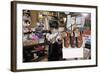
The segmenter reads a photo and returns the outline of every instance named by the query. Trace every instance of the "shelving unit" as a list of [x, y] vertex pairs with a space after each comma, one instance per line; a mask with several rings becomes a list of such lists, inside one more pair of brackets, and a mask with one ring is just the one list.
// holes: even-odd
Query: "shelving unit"
[[[24, 39], [23, 40], [23, 62], [31, 62], [40, 61], [43, 56], [47, 54], [44, 53], [46, 52], [45, 47], [44, 48], [40, 48], [40, 50], [38, 49], [39, 50], [36, 49], [37, 47], [45, 46], [45, 37], [43, 34], [43, 38], [41, 38], [33, 40], [32, 37], [29, 37], [33, 35], [32, 34], [36, 35], [38, 33], [35, 29], [34, 31], [32, 30], [31, 29], [31, 28], [35, 28], [37, 20], [38, 20], [38, 11], [23, 10], [23, 22], [26, 21], [30, 22], [30, 25], [23, 25], [23, 29], [27, 29], [27, 31], [25, 32], [23, 32], [23, 38], [24, 38], [26, 34], [26, 38]], [[45, 33], [49, 31], [44, 30], [42, 31], [41, 32], [41, 33]]]
[[23, 46], [23, 62], [36, 62], [41, 60], [46, 54], [45, 52], [48, 52], [45, 50], [45, 46], [44, 48], [39, 50], [35, 48], [39, 46], [37, 45], [42, 46], [40, 45], [45, 45], [45, 43], [40, 43], [38, 44], [32, 44], [34, 45], [30, 44], [32, 45]]

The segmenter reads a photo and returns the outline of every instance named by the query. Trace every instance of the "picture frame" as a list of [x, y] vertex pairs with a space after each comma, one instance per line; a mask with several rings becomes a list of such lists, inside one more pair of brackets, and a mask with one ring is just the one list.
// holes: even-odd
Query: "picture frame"
[[[98, 50], [97, 46], [98, 42], [97, 44], [98, 36], [97, 38], [98, 30], [97, 32], [98, 23], [97, 25], [98, 20], [98, 16], [97, 14], [98, 8], [97, 6], [81, 5], [68, 4], [50, 3], [35, 2], [17, 1], [11, 1], [11, 71], [15, 72], [24, 71], [31, 71], [44, 70], [61, 69], [77, 68], [90, 67], [96, 67], [98, 64], [97, 54]], [[24, 44], [23, 39], [26, 39], [27, 35], [31, 33], [30, 31], [26, 32], [23, 31], [24, 27], [23, 23], [23, 19], [24, 17], [25, 11], [27, 11], [26, 14], [30, 12], [30, 15], [29, 15], [31, 18], [32, 26], [31, 25], [28, 29], [29, 30], [31, 26], [33, 29], [31, 29], [34, 35], [34, 28], [37, 25], [33, 25], [34, 23], [34, 22], [38, 21], [37, 19], [45, 18], [44, 19], [48, 16], [49, 17], [53, 16], [52, 17], [57, 15], [58, 18], [57, 19], [59, 26], [58, 25], [59, 31], [60, 31], [68, 31], [68, 34], [67, 32], [65, 33], [65, 32], [63, 33], [63, 37], [66, 34], [71, 35], [71, 31], [72, 29], [73, 33], [76, 28], [74, 30], [74, 27], [78, 27], [78, 28], [82, 25], [79, 24], [84, 24], [84, 28], [82, 32], [81, 32], [83, 37], [83, 32], [85, 32], [84, 29], [87, 29], [88, 33], [89, 31], [90, 29], [90, 34], [89, 32], [88, 37], [86, 33], [85, 35], [87, 36], [84, 36], [85, 38], [85, 46], [81, 48], [77, 47], [77, 43], [75, 48], [75, 43], [74, 45], [74, 49], [72, 45], [72, 44], [69, 45], [72, 47], [72, 48], [69, 49], [68, 46], [68, 42], [65, 43], [67, 43], [66, 47], [68, 47], [65, 49], [63, 49], [63, 58], [65, 59], [58, 61], [47, 61], [47, 60], [42, 62], [40, 61], [34, 60], [30, 61], [28, 56], [28, 61], [26, 57], [24, 59], [24, 55], [23, 52], [27, 45], [29, 46], [30, 45], [29, 43], [31, 40], [28, 43], [28, 40], [27, 39], [27, 43]], [[35, 43], [36, 44], [40, 42], [43, 46], [43, 44], [45, 40], [42, 38], [37, 41], [33, 40], [32, 41], [31, 44]], [[89, 57], [83, 58], [84, 56], [84, 48], [89, 48], [87, 49], [89, 50], [85, 49], [85, 51], [88, 51], [88, 53], [87, 53]], [[50, 30], [52, 31], [52, 27], [57, 27], [52, 25], [50, 28], [45, 28], [49, 31], [45, 31], [45, 33], [43, 34], [47, 34]], [[33, 56], [35, 57], [39, 57], [36, 52], [33, 55], [34, 50], [31, 50]], [[85, 19], [83, 18], [87, 15], [86, 14], [90, 15]], [[46, 51], [47, 59], [48, 57], [48, 51]], [[65, 39], [71, 43], [71, 42], [70, 39]], [[37, 13], [38, 11], [37, 18], [34, 13]], [[40, 15], [40, 18], [38, 17], [40, 13], [41, 14], [42, 12], [42, 16]], [[68, 26], [69, 24], [71, 27], [70, 29]], [[49, 22], [47, 23], [52, 24], [54, 23], [49, 23]], [[32, 13], [33, 11], [33, 15], [32, 15], [31, 15]], [[26, 35], [24, 38], [24, 34]], [[87, 38], [89, 39], [86, 40], [86, 38]], [[47, 41], [46, 44], [48, 45]], [[26, 24], [25, 27], [27, 27]], [[31, 36], [32, 35], [28, 36], [31, 37]], [[35, 49], [37, 47], [36, 45]], [[63, 20], [65, 19], [66, 21]], [[36, 28], [35, 30], [37, 31]], [[93, 35], [95, 36], [90, 36]], [[89, 26], [89, 30], [88, 29]], [[64, 42], [63, 44], [65, 44]], [[28, 49], [30, 49], [29, 47]], [[62, 30], [63, 29], [65, 30]], [[90, 44], [87, 44], [88, 43]], [[33, 49], [33, 46], [32, 47]], [[72, 49], [74, 50], [71, 50]], [[33, 16], [33, 18], [32, 17]]]

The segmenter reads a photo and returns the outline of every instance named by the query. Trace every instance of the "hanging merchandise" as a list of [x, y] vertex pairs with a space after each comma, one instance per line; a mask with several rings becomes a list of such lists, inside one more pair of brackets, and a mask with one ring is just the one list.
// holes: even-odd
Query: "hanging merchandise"
[[80, 28], [75, 28], [74, 31], [75, 39], [75, 43], [76, 47], [80, 48], [81, 47], [83, 42], [82, 35], [79, 29]]
[[82, 47], [83, 41], [82, 36], [79, 36], [78, 39], [78, 48]]
[[75, 42], [76, 44], [75, 40], [75, 36], [74, 32], [71, 32], [70, 39], [70, 44], [73, 49], [75, 46]]
[[67, 17], [66, 28], [69, 30], [71, 30], [71, 23], [72, 19], [71, 21], [71, 15], [67, 15]]
[[78, 24], [78, 27], [84, 27], [85, 21], [85, 17], [81, 16], [77, 16], [76, 19], [76, 24]]
[[[48, 24], [49, 20], [48, 21], [49, 17], [48, 18], [47, 14], [45, 14], [45, 19], [44, 17], [45, 23], [44, 21], [45, 25], [45, 29], [48, 30], [49, 30], [49, 22]], [[46, 12], [45, 11], [45, 13], [46, 13]]]
[[70, 33], [66, 32], [66, 35], [64, 39], [64, 45], [67, 49], [68, 48], [70, 44], [70, 39], [69, 34]]
[[71, 23], [72, 25], [75, 24], [75, 17], [71, 17]]

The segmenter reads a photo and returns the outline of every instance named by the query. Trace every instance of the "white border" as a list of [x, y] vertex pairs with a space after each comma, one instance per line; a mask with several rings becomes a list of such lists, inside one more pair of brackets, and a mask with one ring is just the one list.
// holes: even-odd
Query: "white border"
[[[95, 28], [96, 28], [95, 24], [96, 26], [96, 19], [95, 21], [96, 17], [96, 12], [95, 14], [96, 10], [94, 8], [90, 8], [74, 7], [69, 7], [65, 6], [67, 7], [61, 6], [52, 6], [44, 5], [46, 6], [42, 5], [33, 5], [29, 4], [31, 5], [25, 4], [17, 4], [17, 69], [30, 69], [34, 68], [32, 69], [39, 68], [45, 68], [58, 67], [62, 67], [77, 66], [91, 65], [95, 65], [96, 64], [95, 60], [96, 62], [96, 48], [95, 50], [96, 44], [96, 39], [95, 41], [96, 37], [96, 35], [95, 35], [96, 33]], [[65, 61], [49, 62], [41, 62], [27, 63], [23, 63], [22, 60], [22, 51], [23, 53], [22, 44], [22, 11], [23, 9], [34, 10], [41, 10], [56, 11], [62, 11], [77, 12], [87, 12], [91, 13], [91, 26], [92, 32], [91, 30], [91, 35], [94, 35], [92, 36], [91, 37], [91, 41], [92, 39], [91, 44], [91, 60], [83, 60], [69, 61]]]

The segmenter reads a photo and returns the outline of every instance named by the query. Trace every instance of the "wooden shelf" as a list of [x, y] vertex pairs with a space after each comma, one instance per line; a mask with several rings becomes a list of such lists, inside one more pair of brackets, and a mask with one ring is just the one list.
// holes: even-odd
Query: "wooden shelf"
[[39, 45], [46, 45], [46, 43], [37, 43], [39, 44], [35, 44], [27, 45], [23, 45], [23, 47], [31, 47], [34, 46], [32, 47]]
[[[37, 32], [35, 31], [31, 31], [27, 32], [22, 32], [25, 34], [31, 34], [32, 32], [35, 33]], [[49, 30], [43, 30], [42, 33], [49, 33]]]

